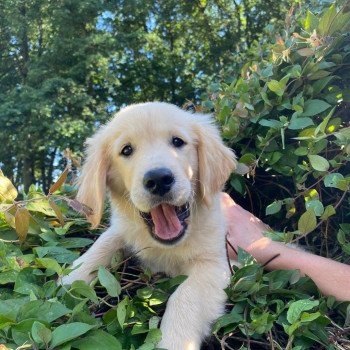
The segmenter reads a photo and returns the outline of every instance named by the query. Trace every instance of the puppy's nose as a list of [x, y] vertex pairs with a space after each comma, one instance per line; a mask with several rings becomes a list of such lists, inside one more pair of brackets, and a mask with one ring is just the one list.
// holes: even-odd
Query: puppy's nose
[[169, 169], [165, 168], [157, 168], [149, 171], [144, 175], [143, 182], [144, 187], [151, 193], [157, 195], [162, 196], [168, 192], [169, 192], [171, 188], [175, 181], [174, 175]]

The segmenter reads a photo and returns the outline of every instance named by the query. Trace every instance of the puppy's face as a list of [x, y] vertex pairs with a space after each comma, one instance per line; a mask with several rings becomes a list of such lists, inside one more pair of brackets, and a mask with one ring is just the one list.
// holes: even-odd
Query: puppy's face
[[120, 133], [113, 143], [111, 153], [111, 165], [108, 175], [109, 185], [112, 191], [120, 194], [129, 200], [144, 220], [154, 238], [166, 244], [175, 243], [183, 237], [190, 221], [190, 207], [193, 202], [197, 188], [198, 171], [197, 140], [187, 118], [182, 115], [174, 114], [142, 113], [120, 117], [118, 129]]
[[102, 212], [105, 187], [107, 182], [112, 197], [133, 213], [137, 212], [142, 218], [153, 238], [164, 244], [173, 244], [183, 238], [191, 222], [191, 210], [194, 201], [202, 201], [209, 206], [212, 195], [220, 190], [235, 165], [234, 154], [222, 144], [217, 129], [212, 125], [209, 116], [189, 114], [172, 105], [161, 103], [147, 103], [129, 107], [118, 113], [115, 118], [88, 141], [87, 159], [82, 170], [78, 199], [93, 208], [94, 212], [90, 219], [94, 226], [98, 224]]

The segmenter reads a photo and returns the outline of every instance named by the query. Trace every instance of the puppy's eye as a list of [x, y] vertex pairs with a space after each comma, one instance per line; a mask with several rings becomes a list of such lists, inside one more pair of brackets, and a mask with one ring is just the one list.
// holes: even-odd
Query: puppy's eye
[[172, 139], [172, 143], [174, 147], [179, 148], [180, 148], [186, 144], [185, 141], [178, 137], [173, 137]]
[[122, 149], [120, 154], [126, 157], [129, 157], [133, 152], [134, 151], [131, 145], [129, 144], [126, 145], [122, 148], [124, 149]]

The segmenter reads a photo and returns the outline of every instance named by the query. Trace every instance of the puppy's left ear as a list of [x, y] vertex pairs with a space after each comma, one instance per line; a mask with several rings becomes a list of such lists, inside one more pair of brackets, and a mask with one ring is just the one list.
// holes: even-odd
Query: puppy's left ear
[[237, 165], [236, 157], [232, 150], [225, 146], [222, 141], [218, 128], [214, 124], [212, 118], [206, 115], [196, 115], [196, 122], [194, 126], [195, 132], [197, 136], [198, 168], [199, 185], [203, 201], [208, 206], [210, 206], [212, 197], [215, 193], [220, 192], [232, 172], [236, 169]]

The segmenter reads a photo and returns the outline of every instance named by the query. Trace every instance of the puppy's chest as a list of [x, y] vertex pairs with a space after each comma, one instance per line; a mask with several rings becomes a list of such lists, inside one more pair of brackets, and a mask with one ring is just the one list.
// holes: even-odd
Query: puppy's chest
[[176, 249], [163, 249], [156, 247], [146, 247], [142, 250], [136, 251], [134, 246], [127, 246], [126, 251], [130, 254], [136, 256], [140, 263], [143, 267], [148, 268], [154, 273], [158, 272], [162, 272], [170, 276], [174, 276], [186, 273], [186, 268], [188, 264], [187, 254], [185, 253], [179, 255]]

